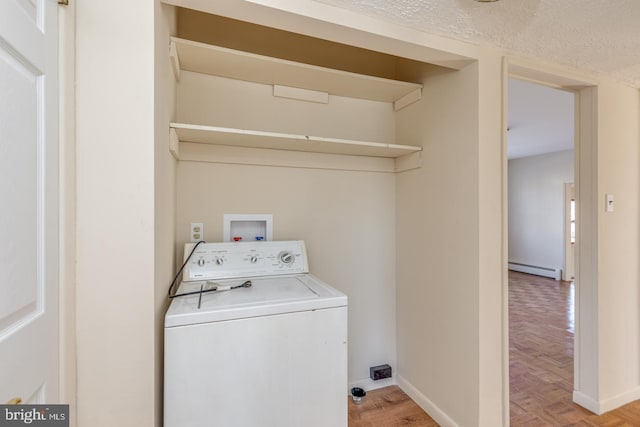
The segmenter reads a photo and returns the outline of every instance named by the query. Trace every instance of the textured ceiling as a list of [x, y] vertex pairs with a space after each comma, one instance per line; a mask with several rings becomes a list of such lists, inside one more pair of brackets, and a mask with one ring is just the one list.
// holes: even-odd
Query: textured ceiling
[[321, 2], [426, 32], [478, 44], [500, 47], [530, 58], [536, 58], [570, 66], [597, 74], [607, 75], [635, 87], [640, 87], [640, 0], [502, 0], [495, 2], [482, 3], [471, 0], [315, 0]]

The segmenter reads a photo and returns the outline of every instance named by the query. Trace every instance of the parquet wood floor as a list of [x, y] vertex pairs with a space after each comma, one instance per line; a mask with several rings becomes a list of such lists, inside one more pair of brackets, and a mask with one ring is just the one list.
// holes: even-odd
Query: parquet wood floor
[[573, 382], [574, 284], [522, 273], [509, 272], [510, 386], [510, 414], [511, 426], [591, 426], [640, 427], [640, 401], [633, 402], [623, 407], [600, 416], [594, 414], [572, 402]]
[[[573, 380], [573, 336], [574, 332], [573, 309], [574, 284], [515, 272], [509, 272], [510, 371], [510, 423], [512, 427], [640, 427], [640, 401], [634, 402], [600, 416], [594, 414], [572, 402]], [[369, 391], [362, 405], [355, 405], [349, 398], [349, 427], [394, 427], [399, 426], [430, 427], [439, 425], [396, 386]]]
[[356, 405], [349, 397], [349, 419], [348, 423], [349, 427], [397, 427], [401, 426], [420, 427], [436, 427], [439, 425], [431, 418], [397, 386], [390, 386], [384, 388], [368, 391], [367, 395], [360, 405]]

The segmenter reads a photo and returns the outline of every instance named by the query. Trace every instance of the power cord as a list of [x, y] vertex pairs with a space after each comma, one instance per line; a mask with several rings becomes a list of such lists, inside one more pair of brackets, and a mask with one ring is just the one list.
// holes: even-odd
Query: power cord
[[[173, 298], [192, 295], [201, 294], [211, 292], [231, 290], [241, 288], [248, 288], [252, 286], [252, 282], [249, 280], [247, 280], [241, 284], [236, 285], [232, 286], [227, 285], [227, 286], [220, 285], [216, 283], [211, 281], [207, 281], [206, 283], [202, 284], [200, 290], [187, 292], [177, 294], [170, 295], [169, 298]], [[213, 287], [204, 290], [204, 286], [212, 283]]]
[[202, 241], [198, 241], [192, 249], [188, 256], [178, 271], [170, 285], [168, 292], [168, 298], [172, 298], [176, 295], [171, 293], [175, 285], [177, 280], [181, 274], [183, 270], [189, 261], [198, 246], [203, 243], [207, 243], [205, 241], [201, 240]]

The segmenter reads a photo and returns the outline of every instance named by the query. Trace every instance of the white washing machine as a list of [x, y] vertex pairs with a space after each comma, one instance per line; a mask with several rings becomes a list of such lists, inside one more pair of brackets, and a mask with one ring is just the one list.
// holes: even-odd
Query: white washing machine
[[[175, 293], [165, 318], [164, 403], [164, 427], [347, 427], [347, 297], [309, 273], [304, 241], [261, 241], [263, 242], [202, 243], [197, 246], [185, 265], [182, 283]], [[192, 251], [194, 244], [186, 244], [185, 260]]]

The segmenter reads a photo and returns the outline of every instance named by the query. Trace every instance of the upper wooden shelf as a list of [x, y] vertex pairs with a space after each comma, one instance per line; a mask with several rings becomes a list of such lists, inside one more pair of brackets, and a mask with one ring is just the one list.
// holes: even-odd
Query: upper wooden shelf
[[272, 85], [280, 85], [325, 92], [333, 95], [387, 102], [394, 102], [399, 100], [421, 89], [422, 85], [414, 83], [382, 78], [327, 68], [286, 60], [235, 50], [183, 39], [171, 37], [171, 50], [176, 72], [180, 69], [240, 80]]
[[240, 129], [177, 123], [171, 123], [179, 141], [251, 148], [273, 149], [364, 156], [394, 158], [421, 151], [421, 147], [364, 141], [291, 134]]

